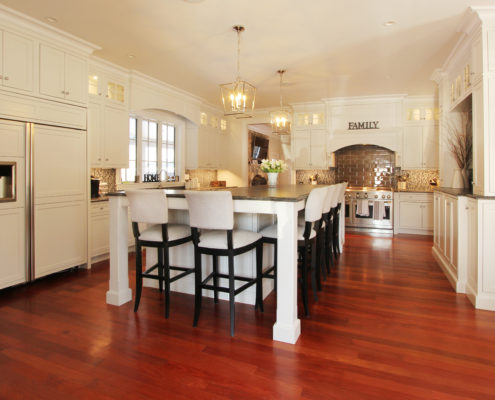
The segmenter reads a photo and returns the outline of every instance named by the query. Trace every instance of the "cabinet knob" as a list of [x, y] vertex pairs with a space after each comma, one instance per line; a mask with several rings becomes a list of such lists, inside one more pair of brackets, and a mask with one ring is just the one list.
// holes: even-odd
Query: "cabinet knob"
[[9, 80], [9, 77], [7, 76], [6, 75], [3, 79], [7, 81]]
[[63, 94], [65, 94], [65, 91], [63, 90], [60, 92]]
[[102, 93], [98, 93], [98, 96], [102, 96]]
[[107, 158], [105, 158], [105, 161], [109, 161], [109, 159]]
[[101, 161], [103, 159], [99, 158], [98, 157], [98, 161]]
[[71, 94], [67, 91], [67, 92], [64, 93], [67, 95]]

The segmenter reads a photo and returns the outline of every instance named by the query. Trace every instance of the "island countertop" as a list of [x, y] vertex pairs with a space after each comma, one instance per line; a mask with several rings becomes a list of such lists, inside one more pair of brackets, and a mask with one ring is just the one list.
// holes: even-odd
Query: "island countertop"
[[[311, 191], [316, 186], [312, 185], [299, 185], [282, 185], [275, 187], [270, 187], [265, 185], [261, 186], [228, 188], [213, 188], [191, 189], [200, 191], [211, 190], [227, 190], [231, 192], [234, 200], [261, 200], [297, 202], [306, 199]], [[182, 189], [163, 189], [168, 197], [184, 198], [186, 190]], [[107, 194], [109, 196], [125, 196], [125, 191], [118, 191]], [[159, 190], [157, 189], [139, 189], [142, 190]]]

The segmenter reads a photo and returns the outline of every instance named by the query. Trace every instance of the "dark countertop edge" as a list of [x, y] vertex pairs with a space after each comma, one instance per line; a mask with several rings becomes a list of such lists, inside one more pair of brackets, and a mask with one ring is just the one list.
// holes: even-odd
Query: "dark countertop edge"
[[438, 187], [434, 189], [436, 191], [455, 196], [460, 197], [468, 197], [476, 199], [484, 199], [495, 200], [495, 196], [487, 196], [479, 195], [471, 193], [468, 189], [460, 188]]
[[[254, 196], [244, 195], [233, 195], [233, 200], [243, 200], [266, 201], [281, 201], [296, 202], [307, 199], [308, 194], [303, 194], [296, 197], [283, 197], [271, 196], [269, 195], [265, 197]], [[175, 193], [173, 192], [178, 190], [185, 191], [185, 189], [181, 189], [163, 188], [167, 193], [167, 197], [172, 198], [185, 198], [184, 193]], [[125, 191], [122, 190], [114, 192], [111, 192], [107, 194], [108, 197], [125, 196]], [[268, 188], [265, 190], [274, 190]]]
[[394, 193], [416, 193], [427, 194], [432, 193], [435, 191], [433, 190], [395, 190]]

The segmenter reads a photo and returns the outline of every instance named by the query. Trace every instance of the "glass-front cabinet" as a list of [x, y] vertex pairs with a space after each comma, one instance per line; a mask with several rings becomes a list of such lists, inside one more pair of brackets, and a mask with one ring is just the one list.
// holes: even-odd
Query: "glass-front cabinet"
[[127, 83], [125, 80], [99, 70], [91, 69], [88, 78], [88, 93], [94, 98], [100, 98], [105, 101], [111, 102], [111, 103], [125, 106], [127, 103]]

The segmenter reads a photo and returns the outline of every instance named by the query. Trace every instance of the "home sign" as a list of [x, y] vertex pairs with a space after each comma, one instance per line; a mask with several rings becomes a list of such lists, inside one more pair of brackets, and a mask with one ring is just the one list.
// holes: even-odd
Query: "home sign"
[[348, 130], [354, 130], [373, 129], [379, 129], [378, 125], [380, 121], [367, 121], [365, 122], [349, 122], [348, 125]]

